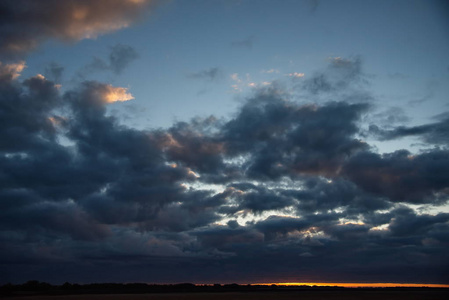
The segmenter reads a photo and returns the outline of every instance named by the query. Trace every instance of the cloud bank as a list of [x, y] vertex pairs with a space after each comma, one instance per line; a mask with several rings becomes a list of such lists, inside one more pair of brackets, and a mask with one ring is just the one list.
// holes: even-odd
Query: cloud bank
[[[409, 127], [372, 124], [367, 131], [361, 124], [373, 113], [372, 96], [363, 89], [367, 81], [360, 58], [338, 58], [330, 58], [327, 69], [309, 76], [294, 72], [294, 92], [301, 92], [303, 99], [275, 85], [256, 90], [230, 118], [220, 119], [213, 116], [176, 123], [166, 129], [138, 130], [125, 126], [108, 113], [108, 106], [134, 99], [129, 89], [95, 81], [85, 81], [62, 91], [59, 84], [64, 67], [53, 63], [41, 74], [21, 79], [26, 62], [0, 63], [0, 266], [0, 282], [23, 282], [34, 278], [55, 283], [113, 281], [166, 282], [299, 282], [314, 281], [447, 283], [449, 275], [449, 214], [437, 210], [448, 202], [449, 176], [448, 121], [443, 113], [437, 122]], [[113, 1], [11, 1], [7, 0], [0, 3], [0, 56], [7, 59], [21, 57], [46, 40], [78, 41], [128, 26], [153, 2], [143, 0]], [[406, 150], [380, 154], [366, 139], [394, 140], [409, 136], [418, 137], [427, 147], [416, 154]], [[112, 48], [108, 61], [97, 60], [97, 67], [120, 73], [137, 55], [133, 48], [119, 44]], [[190, 74], [191, 78], [215, 80], [221, 69], [212, 68]], [[255, 38], [232, 42], [232, 46], [251, 48]], [[236, 73], [230, 76], [238, 85], [242, 83]]]
[[380, 155], [362, 138], [360, 121], [373, 110], [368, 102], [329, 101], [321, 104], [311, 104], [292, 100], [275, 87], [257, 90], [230, 119], [196, 118], [188, 122], [179, 122], [167, 129], [137, 130], [121, 125], [115, 117], [107, 115], [107, 107], [111, 102], [131, 100], [132, 96], [127, 89], [88, 80], [62, 93], [55, 83], [39, 75], [21, 81], [19, 75], [25, 64], [1, 64], [0, 81], [0, 141], [1, 210], [0, 225], [2, 282], [18, 282], [37, 277], [49, 281], [127, 281], [175, 282], [186, 281], [236, 281], [240, 282], [325, 280], [372, 281], [446, 282], [449, 259], [447, 255], [449, 217], [448, 213], [418, 213], [409, 205], [425, 205], [429, 208], [447, 203], [449, 180], [449, 152], [442, 134], [444, 121], [407, 129], [399, 127], [381, 135], [393, 138], [412, 132], [422, 134], [424, 142], [438, 146], [420, 153], [411, 153], [405, 150]]

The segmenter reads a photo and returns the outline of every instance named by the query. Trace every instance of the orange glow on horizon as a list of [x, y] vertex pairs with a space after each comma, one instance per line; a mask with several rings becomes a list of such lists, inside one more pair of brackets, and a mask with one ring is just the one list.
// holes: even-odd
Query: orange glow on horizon
[[375, 288], [396, 287], [419, 287], [442, 288], [449, 288], [449, 284], [429, 284], [423, 283], [419, 284], [415, 283], [320, 283], [306, 282], [302, 283], [289, 282], [287, 283], [255, 283], [251, 285], [268, 285], [291, 286], [332, 286], [352, 288], [371, 287]]

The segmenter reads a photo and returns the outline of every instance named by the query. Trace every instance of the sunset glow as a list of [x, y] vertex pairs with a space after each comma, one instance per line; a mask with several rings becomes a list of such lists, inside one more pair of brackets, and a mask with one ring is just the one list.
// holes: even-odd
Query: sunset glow
[[[56, 286], [97, 283], [149, 283], [146, 289], [159, 284], [186, 286], [198, 290], [195, 283], [224, 283], [228, 289], [241, 289], [240, 284], [259, 282], [264, 286], [247, 286], [248, 290], [271, 291], [270, 284], [282, 285], [284, 290], [297, 290], [286, 286], [385, 287], [449, 287], [449, 35], [449, 0], [395, 0], [361, 1], [303, 0], [287, 1], [265, 0], [91, 0], [66, 1], [0, 0], [0, 175], [0, 286], [10, 283], [26, 289], [40, 287], [37, 281]], [[224, 285], [212, 285], [202, 290], [220, 290]], [[432, 289], [436, 293], [449, 291]]]
[[265, 285], [270, 286], [268, 285], [291, 286], [311, 286], [326, 287], [331, 286], [351, 288], [382, 288], [403, 287], [417, 287], [440, 288], [449, 288], [449, 284], [429, 284], [425, 283], [421, 284], [417, 283], [322, 283], [302, 282], [294, 283], [291, 282], [287, 283], [257, 283], [253, 285]]

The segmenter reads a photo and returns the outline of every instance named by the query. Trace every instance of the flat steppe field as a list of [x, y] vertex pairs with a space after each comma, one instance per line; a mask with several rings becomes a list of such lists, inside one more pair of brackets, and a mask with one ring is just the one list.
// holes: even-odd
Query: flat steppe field
[[175, 293], [153, 294], [98, 294], [92, 295], [88, 294], [80, 295], [63, 295], [21, 296], [7, 297], [2, 299], [39, 300], [76, 300], [74, 299], [84, 300], [170, 300], [174, 299], [189, 300], [197, 299], [202, 300], [210, 299], [215, 300], [256, 300], [273, 299], [286, 300], [290, 299], [309, 300], [329, 300], [338, 299], [345, 300], [349, 299], [378, 300], [396, 299], [419, 300], [445, 300], [449, 299], [449, 290], [398, 291], [378, 290], [368, 290], [370, 291], [348, 289], [340, 291], [291, 291], [273, 292], [269, 291], [263, 292], [235, 292], [213, 293]]

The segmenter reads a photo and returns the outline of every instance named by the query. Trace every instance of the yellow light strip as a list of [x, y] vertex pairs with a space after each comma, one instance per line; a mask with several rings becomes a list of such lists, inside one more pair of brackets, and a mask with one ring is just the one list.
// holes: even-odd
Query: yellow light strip
[[369, 287], [376, 287], [380, 288], [387, 287], [421, 287], [444, 288], [449, 288], [449, 284], [435, 284], [417, 283], [419, 284], [413, 283], [311, 283], [313, 282], [299, 283], [290, 282], [286, 283], [255, 283], [251, 285], [268, 285], [291, 286], [329, 286], [346, 287], [350, 288]]

